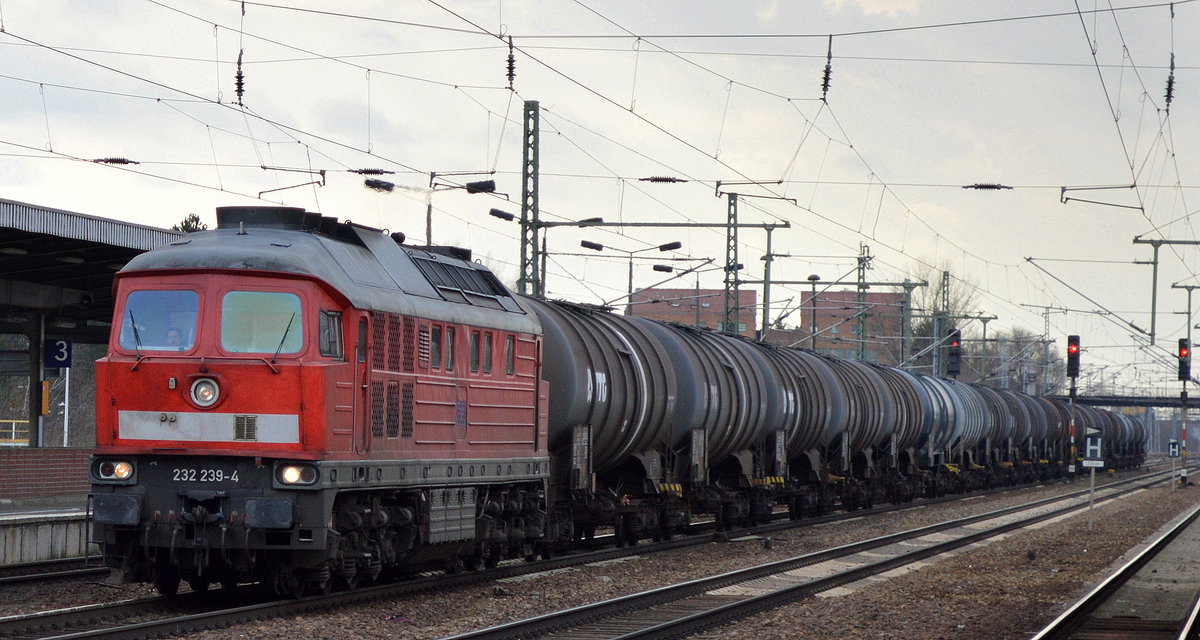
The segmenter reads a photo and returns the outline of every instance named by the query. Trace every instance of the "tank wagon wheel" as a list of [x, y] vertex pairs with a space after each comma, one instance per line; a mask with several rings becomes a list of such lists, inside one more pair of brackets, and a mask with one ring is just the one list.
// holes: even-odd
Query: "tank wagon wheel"
[[617, 547], [636, 546], [638, 543], [638, 536], [631, 522], [631, 518], [627, 515], [619, 516], [614, 528], [614, 531]]
[[207, 577], [194, 577], [187, 580], [188, 584], [193, 591], [198, 592], [203, 592], [207, 591], [212, 583], [212, 580]]
[[220, 581], [222, 588], [228, 590], [232, 590], [238, 586], [239, 582], [236, 576], [231, 575], [229, 576], [223, 577]]

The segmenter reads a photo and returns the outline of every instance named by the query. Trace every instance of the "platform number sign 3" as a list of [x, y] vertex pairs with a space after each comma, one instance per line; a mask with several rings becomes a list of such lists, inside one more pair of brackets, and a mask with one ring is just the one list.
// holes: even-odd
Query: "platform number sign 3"
[[72, 366], [72, 343], [70, 340], [58, 339], [47, 341], [44, 346], [44, 358], [43, 363], [46, 368], [68, 368]]

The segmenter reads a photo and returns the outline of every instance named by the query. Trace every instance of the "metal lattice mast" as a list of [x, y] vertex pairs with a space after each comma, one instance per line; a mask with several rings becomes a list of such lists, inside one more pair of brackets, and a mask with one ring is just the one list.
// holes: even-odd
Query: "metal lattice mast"
[[728, 193], [727, 217], [726, 256], [725, 268], [724, 323], [723, 330], [728, 332], [737, 333], [739, 325], [739, 294], [737, 240], [738, 221], [736, 193]]
[[520, 276], [518, 280], [518, 290], [520, 294], [545, 295], [538, 263], [538, 252], [540, 227], [538, 201], [539, 147], [539, 102], [527, 100], [524, 104], [523, 154], [522, 171], [522, 206], [520, 220], [522, 238], [520, 253]]
[[856, 305], [858, 317], [856, 322], [857, 334], [856, 360], [862, 361], [866, 359], [866, 291], [868, 287], [866, 283], [866, 274], [871, 258], [869, 246], [860, 243], [860, 254], [857, 260], [857, 281]]

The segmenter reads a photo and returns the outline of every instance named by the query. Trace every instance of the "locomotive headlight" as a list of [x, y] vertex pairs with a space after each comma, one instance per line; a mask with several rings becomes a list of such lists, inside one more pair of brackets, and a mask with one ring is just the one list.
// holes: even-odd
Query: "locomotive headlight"
[[199, 378], [191, 385], [191, 398], [195, 404], [201, 407], [209, 407], [215, 404], [220, 396], [220, 390], [218, 385], [215, 380], [208, 378]]
[[130, 480], [134, 474], [135, 468], [132, 462], [123, 460], [103, 460], [95, 465], [93, 474], [96, 479], [103, 481], [117, 481], [117, 482]]
[[277, 472], [277, 478], [281, 484], [290, 485], [312, 485], [317, 481], [318, 475], [317, 469], [310, 465], [286, 465], [280, 467]]

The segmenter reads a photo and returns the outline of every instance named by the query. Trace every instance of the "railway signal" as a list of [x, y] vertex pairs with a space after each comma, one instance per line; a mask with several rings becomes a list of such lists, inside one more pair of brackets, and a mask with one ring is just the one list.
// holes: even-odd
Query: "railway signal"
[[1180, 338], [1178, 344], [1178, 380], [1182, 381], [1186, 381], [1190, 379], [1190, 341], [1186, 338]]
[[948, 345], [946, 374], [951, 377], [955, 377], [959, 375], [961, 370], [961, 334], [959, 330], [954, 329], [949, 332], [947, 341]]
[[1067, 356], [1066, 375], [1071, 378], [1077, 378], [1080, 370], [1080, 337], [1077, 335], [1069, 335], [1067, 339]]

